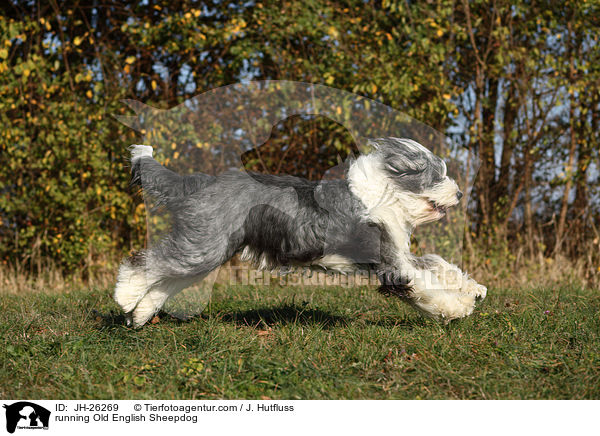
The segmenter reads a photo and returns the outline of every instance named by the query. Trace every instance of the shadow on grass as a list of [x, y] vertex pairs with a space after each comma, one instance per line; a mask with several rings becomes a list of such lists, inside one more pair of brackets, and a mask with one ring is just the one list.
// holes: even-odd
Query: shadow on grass
[[223, 313], [218, 313], [217, 316], [221, 321], [234, 323], [240, 326], [248, 326], [255, 327], [259, 326], [270, 327], [276, 325], [296, 324], [309, 325], [320, 325], [325, 329], [340, 325], [346, 326], [351, 321], [346, 317], [337, 315], [318, 309], [312, 309], [308, 308], [304, 305], [292, 304], [283, 304], [275, 307], [263, 308]]
[[109, 328], [113, 328], [126, 325], [126, 319], [124, 313], [116, 313], [112, 310], [106, 313], [100, 312], [94, 309], [91, 312], [95, 320], [99, 322], [99, 327], [103, 329]]
[[[92, 311], [94, 318], [100, 323], [98, 327], [101, 329], [108, 329], [122, 327], [127, 327], [126, 318], [124, 314], [111, 311], [107, 313], [102, 313], [96, 310]], [[200, 316], [196, 316], [185, 319], [181, 319], [161, 310], [156, 316], [158, 316], [160, 322], [167, 322], [173, 324], [184, 324], [199, 319]], [[149, 321], [144, 325], [152, 324], [155, 322]], [[131, 327], [129, 328], [133, 329], [135, 328]]]
[[[338, 315], [319, 309], [308, 308], [306, 304], [284, 303], [276, 306], [242, 310], [218, 310], [212, 314], [205, 312], [186, 319], [181, 319], [163, 311], [159, 312], [158, 316], [160, 323], [177, 324], [183, 324], [192, 323], [212, 318], [219, 321], [246, 327], [272, 327], [278, 325], [298, 324], [303, 325], [318, 325], [325, 329], [342, 326], [343, 327], [355, 323], [386, 328], [399, 327], [412, 329], [416, 327], [422, 327], [434, 322], [419, 316], [396, 318], [384, 315], [377, 319], [362, 319], [360, 315], [350, 317]], [[101, 329], [109, 329], [127, 326], [124, 314], [111, 311], [107, 313], [103, 313], [93, 310], [93, 314]]]
[[436, 323], [435, 321], [431, 320], [419, 315], [414, 315], [416, 316], [397, 318], [383, 317], [377, 320], [371, 320], [365, 321], [366, 324], [379, 327], [387, 328], [400, 327], [408, 329], [413, 329], [417, 327], [422, 327], [429, 326]]

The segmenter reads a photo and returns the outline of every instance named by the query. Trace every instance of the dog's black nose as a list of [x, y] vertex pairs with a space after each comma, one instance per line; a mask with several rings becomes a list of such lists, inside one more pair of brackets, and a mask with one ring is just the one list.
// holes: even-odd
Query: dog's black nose
[[458, 200], [459, 200], [463, 197], [463, 193], [460, 191], [458, 191], [456, 195], [457, 195]]

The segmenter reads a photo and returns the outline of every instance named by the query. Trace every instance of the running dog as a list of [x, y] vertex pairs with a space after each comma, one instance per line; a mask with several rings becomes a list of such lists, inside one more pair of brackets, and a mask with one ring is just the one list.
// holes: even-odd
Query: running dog
[[120, 267], [114, 297], [126, 314], [128, 323], [140, 327], [159, 311], [168, 298], [203, 278], [237, 254], [261, 268], [308, 267], [346, 272], [365, 268], [376, 272], [381, 283], [380, 292], [397, 296], [428, 316], [446, 321], [471, 315], [477, 300], [485, 298], [487, 289], [470, 278], [458, 268], [436, 255], [417, 257], [410, 253], [410, 235], [416, 226], [443, 218], [448, 208], [457, 205], [462, 195], [455, 181], [447, 176], [445, 162], [414, 140], [389, 137], [371, 140], [372, 151], [349, 162], [345, 179], [313, 181], [287, 175], [260, 174], [241, 171], [228, 171], [216, 176], [201, 174], [181, 176], [160, 165], [152, 156], [152, 147], [138, 144], [131, 147], [132, 183], [138, 185], [169, 212], [171, 223], [170, 231], [151, 247], [124, 260]]

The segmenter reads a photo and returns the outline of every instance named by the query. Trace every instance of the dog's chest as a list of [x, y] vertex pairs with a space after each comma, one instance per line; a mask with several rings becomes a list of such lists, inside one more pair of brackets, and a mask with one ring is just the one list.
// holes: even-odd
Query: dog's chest
[[406, 212], [394, 192], [393, 186], [381, 172], [375, 163], [366, 156], [361, 162], [360, 158], [349, 170], [350, 191], [365, 205], [365, 219], [373, 222], [383, 227], [393, 246], [393, 250], [399, 255], [409, 251], [410, 243], [410, 231], [407, 222]]

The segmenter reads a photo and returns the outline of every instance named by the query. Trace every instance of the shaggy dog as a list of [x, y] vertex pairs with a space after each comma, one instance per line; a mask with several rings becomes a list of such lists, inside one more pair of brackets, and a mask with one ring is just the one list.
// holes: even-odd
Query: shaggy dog
[[135, 327], [143, 326], [162, 306], [168, 298], [203, 278], [238, 253], [261, 268], [269, 268], [302, 266], [347, 272], [356, 269], [368, 269], [377, 273], [382, 293], [396, 295], [428, 316], [448, 321], [472, 314], [476, 300], [485, 297], [487, 288], [478, 284], [459, 269], [436, 255], [417, 257], [410, 253], [410, 235], [416, 226], [441, 219], [448, 209], [458, 203], [462, 195], [456, 183], [446, 175], [445, 162], [418, 143], [408, 139], [382, 138], [372, 140], [373, 151], [350, 162], [345, 179], [316, 182], [285, 175], [272, 175], [235, 171], [225, 172], [216, 177], [203, 174], [181, 176], [165, 168], [152, 158], [152, 148], [144, 145], [132, 146], [132, 183], [137, 184], [169, 212], [171, 223], [170, 231], [149, 249], [124, 260], [120, 267], [114, 297]]

